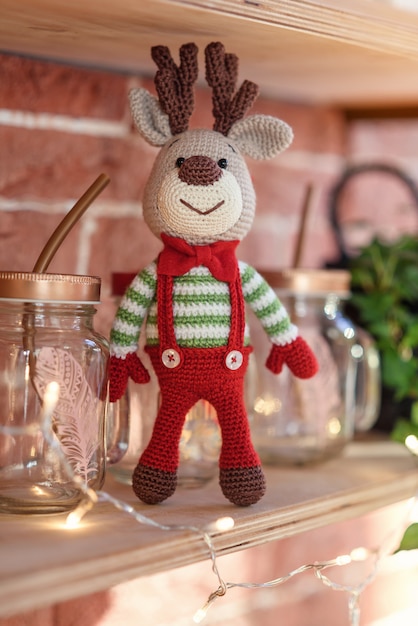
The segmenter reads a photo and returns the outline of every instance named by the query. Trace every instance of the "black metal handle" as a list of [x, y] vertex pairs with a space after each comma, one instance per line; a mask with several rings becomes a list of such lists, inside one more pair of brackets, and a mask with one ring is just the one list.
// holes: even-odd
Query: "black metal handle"
[[393, 176], [401, 180], [407, 186], [413, 197], [414, 203], [418, 211], [418, 189], [413, 179], [398, 167], [385, 163], [372, 162], [348, 167], [346, 169], [330, 192], [329, 211], [330, 222], [334, 232], [341, 254], [342, 258], [347, 260], [349, 256], [346, 251], [340, 223], [338, 211], [340, 196], [347, 183], [355, 176], [371, 172], [379, 172]]

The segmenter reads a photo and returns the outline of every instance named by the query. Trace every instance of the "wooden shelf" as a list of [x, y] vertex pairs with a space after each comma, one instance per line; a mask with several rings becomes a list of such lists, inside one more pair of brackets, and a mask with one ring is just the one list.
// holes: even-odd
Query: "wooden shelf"
[[[223, 498], [216, 480], [202, 489], [194, 490], [179, 489], [165, 504], [154, 507], [143, 505], [135, 498], [129, 486], [119, 485], [109, 476], [104, 491], [130, 504], [138, 511], [161, 524], [192, 525], [203, 529], [221, 516], [232, 516], [235, 521], [234, 529], [214, 536], [214, 543], [219, 556], [293, 535], [338, 521], [349, 519], [414, 496], [418, 485], [417, 461], [401, 445], [387, 442], [355, 443], [350, 445], [340, 458], [310, 468], [267, 468], [268, 491], [261, 503], [248, 508], [233, 507]], [[166, 531], [139, 524], [129, 515], [116, 509], [110, 503], [99, 503], [87, 515], [77, 529], [65, 529], [65, 515], [41, 516], [0, 516], [0, 616], [11, 615], [108, 588], [124, 581], [208, 559], [208, 549], [199, 534], [188, 531]]]
[[143, 74], [154, 73], [155, 68], [150, 58], [150, 46], [158, 44], [167, 44], [175, 55], [182, 42], [195, 41], [201, 49], [210, 41], [221, 40], [229, 50], [240, 55], [241, 76], [258, 82], [264, 95], [288, 100], [349, 106], [382, 105], [413, 105], [418, 103], [418, 12], [402, 10], [379, 0], [346, 0], [340, 3], [333, 0], [265, 0], [258, 2], [251, 0], [154, 0], [150, 2], [134, 0], [73, 0], [69, 2], [61, 0], [0, 0], [1, 13], [0, 38], [2, 50], [11, 52], [68, 62]]

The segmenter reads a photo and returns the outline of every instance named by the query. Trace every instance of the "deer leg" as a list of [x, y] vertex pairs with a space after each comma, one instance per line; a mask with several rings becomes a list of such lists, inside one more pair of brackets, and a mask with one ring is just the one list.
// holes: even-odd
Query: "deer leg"
[[240, 506], [247, 506], [255, 503], [265, 494], [265, 480], [260, 460], [252, 444], [248, 420], [243, 398], [243, 378], [228, 379], [229, 374], [226, 372], [225, 379], [220, 382], [213, 391], [210, 400], [217, 411], [218, 419], [222, 435], [222, 446], [219, 464], [220, 468], [220, 486], [225, 497], [233, 503]]
[[161, 398], [161, 405], [154, 426], [150, 442], [142, 454], [133, 473], [132, 482], [133, 489], [138, 498], [148, 504], [158, 504], [173, 494], [177, 485], [177, 471], [179, 460], [179, 443], [186, 414], [195, 403], [196, 396], [183, 388], [180, 393], [178, 388], [173, 385], [167, 386], [160, 382]]

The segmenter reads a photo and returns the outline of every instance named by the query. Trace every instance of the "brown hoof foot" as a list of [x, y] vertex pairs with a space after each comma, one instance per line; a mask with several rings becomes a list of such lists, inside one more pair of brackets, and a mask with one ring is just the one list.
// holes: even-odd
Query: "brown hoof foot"
[[253, 466], [255, 467], [243, 468], [221, 469], [219, 481], [223, 494], [229, 501], [238, 506], [248, 506], [257, 502], [261, 499], [264, 494], [266, 489], [265, 478], [261, 466]]
[[175, 492], [177, 484], [177, 473], [149, 467], [138, 463], [132, 475], [132, 488], [137, 497], [146, 504], [157, 504], [163, 501], [169, 497]]

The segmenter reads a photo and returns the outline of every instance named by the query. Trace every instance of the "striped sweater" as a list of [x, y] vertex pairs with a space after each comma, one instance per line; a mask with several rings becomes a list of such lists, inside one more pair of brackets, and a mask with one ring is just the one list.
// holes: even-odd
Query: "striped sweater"
[[[173, 300], [174, 328], [178, 346], [203, 348], [226, 346], [228, 342], [231, 310], [228, 283], [216, 280], [205, 266], [198, 266], [182, 276], [174, 277]], [[135, 277], [125, 294], [118, 309], [110, 336], [112, 354], [123, 358], [129, 353], [137, 350], [141, 326], [145, 323], [147, 345], [158, 345], [157, 305], [156, 298], [157, 276], [157, 265], [155, 260]], [[255, 269], [240, 260], [239, 265], [244, 300], [255, 313], [272, 342], [281, 345], [287, 344], [294, 340], [298, 333], [297, 329], [291, 322], [285, 309], [271, 288]], [[244, 345], [249, 345], [250, 340], [248, 327], [246, 324]]]

